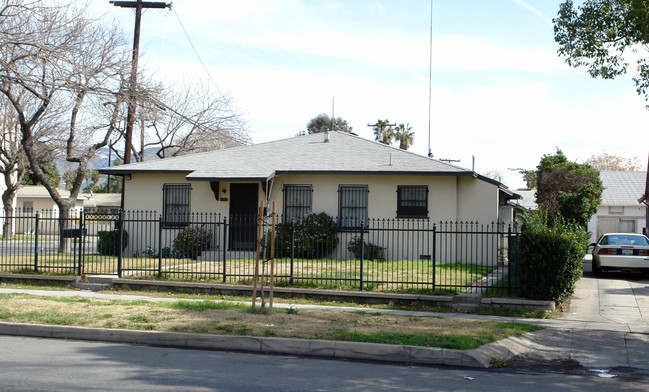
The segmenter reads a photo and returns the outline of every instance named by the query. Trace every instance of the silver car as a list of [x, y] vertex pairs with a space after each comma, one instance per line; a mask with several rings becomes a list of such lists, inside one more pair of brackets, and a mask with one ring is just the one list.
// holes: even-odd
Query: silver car
[[645, 272], [649, 271], [649, 238], [641, 234], [623, 233], [609, 233], [601, 236], [594, 246], [592, 253], [592, 267], [594, 276], [600, 275], [603, 269], [628, 270], [639, 270]]

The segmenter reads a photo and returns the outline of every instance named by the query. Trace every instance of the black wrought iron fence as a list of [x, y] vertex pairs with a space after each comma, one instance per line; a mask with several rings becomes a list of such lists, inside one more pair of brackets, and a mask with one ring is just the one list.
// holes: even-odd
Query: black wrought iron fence
[[178, 219], [172, 218], [173, 226], [164, 221], [165, 217], [154, 211], [85, 212], [75, 211], [63, 221], [56, 211], [25, 213], [17, 211], [10, 217], [13, 235], [4, 237], [0, 245], [0, 270], [16, 272], [30, 271], [59, 274], [111, 274], [123, 277], [220, 282], [242, 284], [252, 283], [258, 256], [262, 275], [268, 276], [273, 265], [274, 285], [281, 286], [387, 291], [429, 294], [439, 292], [483, 291], [487, 288], [497, 294], [518, 290], [516, 261], [511, 250], [517, 233], [509, 226], [501, 223], [481, 224], [473, 222], [433, 222], [421, 219], [365, 219], [353, 222], [341, 221], [323, 214], [311, 214], [301, 219], [285, 222], [278, 216], [273, 234], [271, 217], [246, 216], [226, 217], [220, 214], [198, 213]]

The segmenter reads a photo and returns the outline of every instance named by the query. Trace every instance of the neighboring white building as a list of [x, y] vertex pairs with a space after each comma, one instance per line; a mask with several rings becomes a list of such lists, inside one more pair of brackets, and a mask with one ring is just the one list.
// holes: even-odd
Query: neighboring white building
[[[58, 217], [58, 207], [45, 187], [40, 185], [26, 185], [19, 188], [15, 200], [17, 216], [31, 216], [37, 212], [41, 212], [50, 217]], [[90, 213], [99, 210], [109, 210], [120, 208], [121, 194], [115, 193], [102, 194], [82, 193], [78, 196], [72, 209], [76, 211], [83, 209]], [[29, 219], [19, 218], [14, 226], [14, 232], [19, 233], [28, 233], [33, 231], [33, 220]], [[41, 229], [48, 233], [54, 231], [55, 225], [44, 225]], [[70, 195], [70, 191], [59, 189], [60, 195], [66, 198]]]
[[596, 214], [591, 219], [588, 225], [588, 230], [592, 233], [591, 242], [596, 241], [603, 233], [617, 232], [642, 233], [645, 223], [646, 206], [638, 202], [638, 198], [644, 193], [647, 173], [643, 171], [601, 171], [600, 176], [604, 189], [601, 203]]

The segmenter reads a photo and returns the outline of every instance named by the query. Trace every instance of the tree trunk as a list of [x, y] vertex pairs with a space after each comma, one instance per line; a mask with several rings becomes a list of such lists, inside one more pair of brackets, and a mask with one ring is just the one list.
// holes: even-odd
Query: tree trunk
[[12, 207], [13, 201], [13, 195], [9, 197], [6, 197], [7, 190], [2, 196], [4, 213], [3, 232], [3, 240], [7, 241], [12, 239], [13, 215], [14, 211]]
[[68, 228], [70, 220], [70, 207], [65, 207], [63, 208], [59, 207], [59, 216], [58, 220], [59, 232], [59, 247], [58, 254], [66, 253], [68, 249], [68, 243], [67, 239], [63, 237], [64, 230]]

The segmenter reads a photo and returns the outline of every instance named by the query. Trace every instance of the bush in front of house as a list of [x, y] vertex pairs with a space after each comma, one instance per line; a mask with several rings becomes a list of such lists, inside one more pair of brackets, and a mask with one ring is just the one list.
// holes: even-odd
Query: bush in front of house
[[[337, 235], [337, 225], [334, 218], [323, 212], [318, 214], [312, 213], [307, 215], [291, 224], [279, 225], [276, 230], [276, 253], [278, 257], [290, 257], [292, 245], [294, 246], [294, 250], [293, 254], [295, 257], [312, 259], [325, 257], [335, 249], [339, 242]], [[291, 230], [293, 226], [294, 237], [292, 242]]]
[[547, 215], [542, 211], [538, 211], [525, 217], [525, 222], [517, 241], [517, 247], [519, 259], [521, 292], [527, 298], [537, 300], [552, 300], [559, 303], [574, 293], [575, 284], [583, 274], [583, 260], [588, 247], [589, 233], [580, 225], [555, 217], [550, 225]]
[[178, 253], [181, 257], [185, 257], [195, 259], [202, 254], [202, 251], [210, 248], [211, 244], [212, 232], [201, 227], [196, 226], [194, 227], [187, 227], [180, 231], [173, 242], [173, 250]]
[[[97, 251], [100, 255], [119, 256], [119, 236], [120, 230], [118, 229], [107, 231], [98, 231]], [[128, 244], [128, 234], [126, 230], [122, 230], [122, 251], [126, 248]]]
[[[384, 259], [384, 248], [379, 246], [372, 243], [367, 243], [363, 241], [363, 259], [372, 261], [375, 260], [380, 260]], [[347, 248], [354, 256], [357, 259], [361, 259], [361, 241], [360, 237], [356, 236], [349, 241]]]

